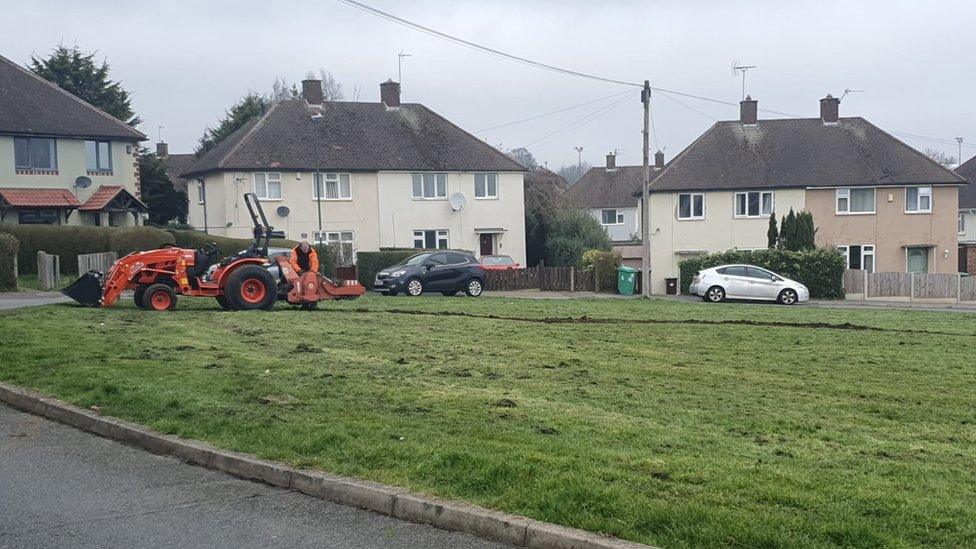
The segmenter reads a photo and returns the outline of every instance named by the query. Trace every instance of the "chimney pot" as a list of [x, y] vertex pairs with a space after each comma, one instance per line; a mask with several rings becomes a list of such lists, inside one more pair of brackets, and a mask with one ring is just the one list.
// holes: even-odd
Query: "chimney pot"
[[839, 106], [840, 100], [831, 96], [829, 93], [827, 96], [820, 100], [820, 113], [821, 119], [824, 124], [836, 124], [839, 120]]
[[615, 162], [615, 153], [611, 153], [606, 155], [606, 170], [608, 171], [616, 169]]
[[751, 96], [746, 96], [745, 100], [740, 102], [740, 121], [742, 124], [751, 125], [757, 124], [758, 116], [758, 101], [751, 98]]
[[320, 79], [306, 79], [302, 81], [302, 97], [309, 105], [321, 105], [323, 102], [323, 97], [321, 81]]
[[160, 157], [164, 157], [168, 156], [168, 144], [165, 142], [156, 142], [156, 155]]
[[665, 162], [665, 156], [662, 150], [658, 150], [655, 154], [655, 160], [654, 167], [657, 169], [663, 169]]
[[393, 81], [390, 79], [380, 84], [381, 102], [387, 107], [389, 108], [400, 107], [400, 83]]

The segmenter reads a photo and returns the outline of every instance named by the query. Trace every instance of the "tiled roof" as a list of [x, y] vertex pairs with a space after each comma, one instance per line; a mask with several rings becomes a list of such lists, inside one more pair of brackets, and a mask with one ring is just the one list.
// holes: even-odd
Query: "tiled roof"
[[10, 60], [0, 56], [0, 112], [0, 133], [15, 134], [29, 134], [55, 136], [112, 138], [133, 141], [145, 140], [146, 136], [119, 120], [87, 103]]
[[975, 156], [956, 168], [955, 172], [966, 179], [971, 183], [959, 189], [959, 208], [964, 209], [976, 209], [976, 156]]
[[495, 171], [524, 172], [525, 168], [494, 148], [420, 104], [403, 104], [398, 108], [388, 108], [381, 103], [353, 102], [324, 102], [320, 117], [313, 122], [311, 108], [302, 100], [284, 100], [276, 103], [261, 117], [248, 123], [198, 160], [183, 172], [184, 177], [216, 170], [259, 169], [312, 170], [317, 165], [323, 169], [359, 171], [393, 170]]
[[123, 186], [103, 185], [96, 190], [78, 210], [85, 211], [99, 211], [103, 209], [121, 193], [125, 193], [131, 200], [136, 202], [143, 209], [147, 207], [127, 191]]
[[[638, 201], [636, 194], [641, 192], [642, 166], [620, 166], [608, 171], [605, 167], [594, 167], [587, 171], [567, 192], [567, 196], [577, 206], [587, 208], [628, 208], [637, 207]], [[648, 169], [653, 188], [653, 183], [662, 170], [656, 170], [653, 165]]]
[[665, 168], [651, 186], [652, 191], [762, 188], [901, 185], [906, 184], [965, 184], [964, 179], [860, 117], [847, 117], [834, 124], [825, 124], [819, 119], [790, 119], [760, 120], [754, 125], [744, 125], [737, 121], [718, 122], [684, 150]]
[[29, 188], [0, 188], [0, 198], [13, 207], [65, 207], [76, 208], [81, 204], [69, 189]]
[[186, 180], [181, 177], [181, 173], [196, 160], [196, 155], [192, 153], [184, 154], [171, 154], [161, 158], [165, 168], [166, 173], [174, 187], [185, 192], [187, 187]]

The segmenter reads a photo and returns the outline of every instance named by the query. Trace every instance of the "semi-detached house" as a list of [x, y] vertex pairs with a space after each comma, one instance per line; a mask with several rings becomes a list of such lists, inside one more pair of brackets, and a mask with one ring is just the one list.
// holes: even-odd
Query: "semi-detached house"
[[89, 104], [10, 60], [0, 56], [0, 224], [35, 224], [124, 226], [141, 225], [147, 216], [148, 208], [140, 200], [137, 146], [146, 136], [121, 121]]
[[250, 222], [242, 197], [248, 191], [258, 195], [272, 225], [287, 232], [288, 238], [351, 244], [355, 250], [375, 250], [384, 247], [448, 248], [469, 250], [479, 255], [506, 254], [525, 264], [525, 242], [523, 185], [524, 167], [419, 103], [400, 103], [400, 83], [388, 81], [380, 85], [381, 102], [323, 101], [320, 80], [303, 80], [302, 98], [276, 102], [263, 115], [251, 121], [184, 170], [181, 176], [188, 180], [189, 212], [192, 223], [215, 234], [238, 237], [250, 236]]
[[650, 186], [651, 291], [664, 294], [666, 278], [679, 277], [679, 261], [697, 255], [735, 249], [759, 249], [767, 247], [768, 218], [775, 213], [778, 219], [789, 211], [811, 211], [817, 228], [816, 245], [836, 247], [844, 253], [849, 268], [876, 271], [955, 273], [957, 268], [958, 195], [966, 180], [860, 117], [839, 117], [839, 99], [828, 96], [820, 101], [820, 118], [758, 120], [758, 103], [750, 97], [740, 103], [740, 120], [718, 122], [671, 161]]
[[955, 172], [969, 181], [969, 184], [960, 189], [959, 196], [959, 208], [957, 226], [959, 249], [959, 271], [976, 275], [976, 183], [976, 161], [976, 156], [956, 167]]

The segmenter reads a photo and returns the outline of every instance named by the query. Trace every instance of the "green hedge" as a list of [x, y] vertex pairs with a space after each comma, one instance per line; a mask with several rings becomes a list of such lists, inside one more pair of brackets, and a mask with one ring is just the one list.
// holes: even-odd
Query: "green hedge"
[[[233, 238], [214, 235], [199, 231], [189, 230], [166, 230], [172, 236], [176, 245], [185, 248], [198, 248], [209, 242], [214, 242], [224, 255], [231, 255], [247, 248], [252, 242], [252, 238]], [[271, 239], [270, 247], [294, 248], [298, 242], [287, 240]]]
[[582, 256], [582, 267], [589, 272], [594, 272], [597, 277], [598, 286], [602, 291], [616, 292], [618, 275], [617, 270], [621, 264], [622, 258], [620, 254], [616, 252], [608, 252], [594, 249], [584, 252]]
[[368, 288], [372, 288], [376, 273], [385, 268], [398, 263], [410, 256], [423, 251], [419, 249], [393, 249], [387, 248], [380, 251], [361, 251], [357, 253], [357, 275], [360, 283]]
[[806, 285], [810, 291], [812, 298], [823, 299], [844, 299], [844, 293], [842, 280], [845, 264], [843, 255], [837, 249], [821, 248], [820, 249], [798, 252], [777, 249], [769, 250], [734, 250], [692, 258], [680, 262], [680, 280], [682, 293], [688, 293], [691, 281], [695, 273], [700, 270], [725, 264], [747, 264], [765, 268]]
[[55, 225], [4, 225], [3, 231], [12, 234], [19, 242], [18, 260], [20, 273], [36, 273], [37, 252], [42, 251], [59, 256], [62, 273], [77, 273], [77, 255], [82, 254], [115, 251], [121, 256], [133, 251], [155, 249], [174, 242], [172, 235], [158, 228], [146, 227], [110, 227]]
[[18, 239], [9, 234], [0, 233], [0, 291], [11, 291], [17, 289], [17, 276], [16, 261], [19, 245]]

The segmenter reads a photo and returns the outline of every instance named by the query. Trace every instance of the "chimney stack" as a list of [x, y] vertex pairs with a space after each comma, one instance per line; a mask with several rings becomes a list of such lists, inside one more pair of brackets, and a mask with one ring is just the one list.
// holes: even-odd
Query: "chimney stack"
[[740, 123], [747, 125], [753, 125], [757, 124], [758, 110], [758, 101], [751, 98], [751, 96], [746, 96], [745, 100], [740, 102]]
[[387, 81], [380, 84], [381, 101], [387, 108], [398, 108], [400, 105], [400, 84], [389, 79]]
[[615, 153], [610, 153], [606, 155], [606, 171], [612, 171], [616, 169], [615, 162]]
[[164, 142], [156, 142], [156, 155], [159, 157], [168, 157], [168, 144]]
[[665, 156], [662, 150], [658, 150], [655, 154], [655, 159], [654, 168], [658, 170], [663, 169], [665, 162]]
[[310, 105], [321, 105], [323, 102], [322, 83], [320, 79], [313, 79], [309, 78], [302, 81], [302, 98]]
[[823, 124], [836, 124], [839, 120], [839, 106], [840, 100], [831, 96], [829, 93], [827, 96], [820, 100], [820, 114]]

